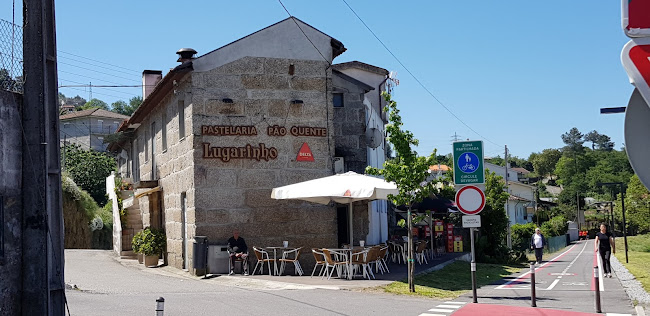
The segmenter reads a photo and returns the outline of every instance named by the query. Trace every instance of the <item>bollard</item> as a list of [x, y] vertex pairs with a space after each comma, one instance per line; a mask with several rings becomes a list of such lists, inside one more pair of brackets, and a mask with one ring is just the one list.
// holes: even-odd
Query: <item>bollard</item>
[[531, 305], [532, 307], [536, 307], [536, 297], [535, 278], [535, 263], [531, 263], [530, 265], [531, 281]]
[[600, 292], [599, 279], [599, 275], [598, 266], [594, 266], [594, 276], [595, 288], [596, 308], [596, 312], [598, 313], [602, 313], [601, 309]]
[[165, 301], [163, 297], [159, 297], [156, 301], [157, 302], [156, 307], [156, 316], [163, 316], [164, 314], [164, 301]]

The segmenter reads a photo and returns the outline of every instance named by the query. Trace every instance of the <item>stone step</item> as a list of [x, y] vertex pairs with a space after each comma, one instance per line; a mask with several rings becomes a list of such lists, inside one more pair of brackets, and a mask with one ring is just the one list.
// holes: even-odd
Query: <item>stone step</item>
[[120, 258], [123, 259], [136, 259], [137, 261], [137, 254], [132, 251], [133, 250], [130, 250], [126, 251], [121, 251], [120, 254]]

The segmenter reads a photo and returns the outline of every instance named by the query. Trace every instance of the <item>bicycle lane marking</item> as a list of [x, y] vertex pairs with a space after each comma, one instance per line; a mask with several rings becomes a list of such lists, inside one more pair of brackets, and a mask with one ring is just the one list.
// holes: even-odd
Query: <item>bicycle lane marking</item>
[[[599, 278], [599, 288], [602, 293], [604, 290], [604, 275], [602, 266], [602, 262], [603, 261], [599, 260], [600, 256], [598, 249], [596, 247], [595, 242], [595, 238], [594, 241], [594, 255], [593, 262], [594, 266], [598, 266]], [[595, 291], [595, 281], [592, 275], [591, 287], [591, 291]]]
[[[518, 277], [514, 279], [509, 281], [504, 284], [497, 287], [494, 289], [501, 289], [510, 288], [515, 282], [519, 282], [520, 279], [529, 278], [530, 276], [530, 270], [529, 270]], [[574, 245], [564, 252], [549, 261], [546, 262], [539, 267], [534, 270], [538, 271], [544, 269], [547, 265], [556, 261], [564, 256], [572, 250], [578, 244], [574, 244]]]
[[587, 242], [586, 241], [583, 247], [583, 248], [574, 259], [574, 260], [570, 262], [567, 266], [557, 278], [553, 282], [546, 290], [552, 290], [555, 286], [562, 278], [562, 276], [566, 274], [567, 272], [577, 260], [584, 251], [589, 243]]

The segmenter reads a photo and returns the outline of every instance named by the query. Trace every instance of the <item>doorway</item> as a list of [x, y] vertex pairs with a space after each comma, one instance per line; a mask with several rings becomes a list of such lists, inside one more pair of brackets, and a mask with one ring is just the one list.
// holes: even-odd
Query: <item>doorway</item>
[[348, 219], [349, 215], [348, 210], [348, 206], [338, 206], [337, 209], [337, 222], [338, 242], [337, 247], [339, 247], [343, 244], [349, 243], [349, 228]]
[[182, 269], [184, 270], [188, 270], [188, 255], [187, 230], [188, 232], [187, 225], [187, 212], [186, 203], [187, 199], [186, 194], [185, 192], [181, 194], [181, 220], [182, 250], [182, 256], [183, 260]]

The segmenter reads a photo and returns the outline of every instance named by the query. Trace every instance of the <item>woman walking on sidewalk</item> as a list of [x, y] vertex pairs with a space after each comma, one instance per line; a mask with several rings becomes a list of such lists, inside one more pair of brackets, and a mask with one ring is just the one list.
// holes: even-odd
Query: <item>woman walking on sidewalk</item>
[[600, 232], [596, 233], [595, 244], [595, 251], [599, 252], [602, 262], [604, 275], [610, 278], [612, 277], [611, 273], [611, 269], [610, 258], [612, 252], [615, 253], [615, 246], [614, 237], [612, 233], [608, 232], [605, 224], [601, 222], [600, 228]]

